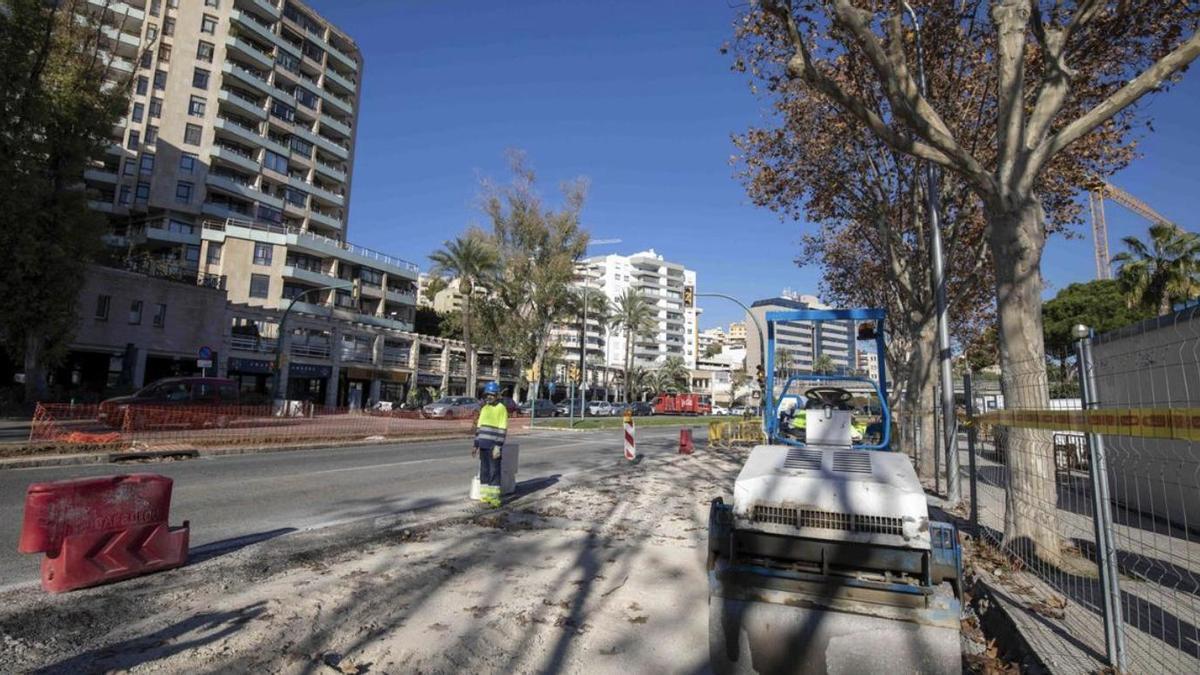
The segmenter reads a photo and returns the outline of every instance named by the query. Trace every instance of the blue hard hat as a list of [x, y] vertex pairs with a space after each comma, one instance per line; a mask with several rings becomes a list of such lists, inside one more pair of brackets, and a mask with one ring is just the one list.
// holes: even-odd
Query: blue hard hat
[[498, 395], [501, 389], [498, 383], [494, 382], [488, 382], [484, 387], [484, 393], [488, 395]]

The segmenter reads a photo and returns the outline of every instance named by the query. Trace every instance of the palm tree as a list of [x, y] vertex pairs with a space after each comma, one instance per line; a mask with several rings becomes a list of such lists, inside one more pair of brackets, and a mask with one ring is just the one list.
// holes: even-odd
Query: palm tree
[[671, 356], [666, 359], [657, 371], [658, 382], [661, 390], [673, 388], [678, 389], [687, 389], [690, 378], [690, 373], [681, 357]]
[[654, 310], [641, 295], [631, 288], [626, 290], [617, 300], [613, 309], [613, 323], [625, 334], [625, 370], [627, 374], [626, 381], [626, 403], [631, 402], [631, 396], [633, 391], [632, 379], [634, 344], [638, 337], [645, 335], [653, 328]]
[[1190, 300], [1200, 294], [1200, 235], [1185, 231], [1175, 224], [1159, 222], [1149, 228], [1150, 246], [1133, 236], [1121, 239], [1128, 250], [1114, 257], [1113, 262], [1119, 265], [1117, 278], [1131, 308], [1137, 306], [1157, 310], [1160, 315], [1169, 313], [1175, 301]]
[[832, 374], [836, 368], [836, 366], [832, 358], [827, 354], [820, 354], [815, 360], [812, 368], [814, 373], [819, 374]]
[[473, 387], [475, 362], [471, 337], [471, 306], [475, 290], [486, 287], [488, 283], [500, 270], [499, 254], [486, 236], [477, 232], [470, 232], [466, 235], [444, 242], [443, 248], [431, 254], [429, 259], [434, 263], [430, 272], [431, 276], [441, 278], [448, 277], [458, 281], [458, 291], [463, 295], [462, 332], [466, 353], [466, 381], [469, 389]]

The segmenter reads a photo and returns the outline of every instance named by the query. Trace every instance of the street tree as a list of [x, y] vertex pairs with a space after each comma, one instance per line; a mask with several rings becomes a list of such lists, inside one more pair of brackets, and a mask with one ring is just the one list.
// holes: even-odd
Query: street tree
[[[105, 222], [103, 216], [89, 208], [83, 177], [85, 170], [104, 156], [114, 125], [127, 109], [131, 79], [111, 68], [113, 55], [102, 47], [104, 23], [82, 0], [51, 3], [34, 0], [9, 0], [0, 15], [0, 179], [0, 248], [6, 252], [6, 263], [0, 271], [0, 290], [7, 303], [0, 315], [0, 346], [14, 360], [24, 363], [26, 401], [46, 398], [47, 371], [64, 357], [76, 325], [77, 304], [87, 263], [98, 254]], [[106, 13], [115, 11], [106, 7], [97, 10]]]
[[685, 390], [689, 389], [690, 381], [690, 372], [681, 356], [668, 356], [656, 371], [661, 392], [670, 389]]
[[[951, 66], [929, 69], [931, 96], [920, 93], [914, 32], [905, 26], [905, 3], [870, 4], [841, 0], [795, 5], [789, 0], [768, 0], [747, 10], [737, 31], [740, 47], [769, 87], [800, 86], [810, 90], [895, 151], [933, 164], [960, 177], [980, 200], [986, 221], [985, 234], [993, 263], [1000, 354], [1009, 406], [1038, 409], [1048, 404], [1043, 351], [1040, 262], [1047, 232], [1047, 182], [1055, 176], [1081, 186], [1087, 175], [1067, 175], [1102, 168], [1127, 146], [1133, 118], [1130, 106], [1149, 93], [1166, 87], [1172, 78], [1200, 54], [1199, 9], [1194, 3], [1133, 3], [1126, 0], [977, 0], [953, 4], [929, 0], [917, 2], [927, 55]], [[1007, 545], [1055, 563], [1062, 557], [1055, 525], [1055, 491], [1051, 446], [1042, 433], [1014, 428], [1009, 435], [1011, 471], [1004, 531]], [[871, 75], [869, 88], [853, 88], [853, 70], [866, 67]], [[974, 103], [975, 115], [955, 116], [962, 101]], [[937, 98], [938, 91], [953, 92], [954, 101]], [[944, 77], [952, 86], [937, 85]]]
[[536, 174], [521, 151], [510, 151], [508, 158], [512, 179], [506, 185], [484, 180], [480, 207], [491, 223], [490, 238], [500, 255], [501, 274], [489, 297], [487, 321], [497, 346], [516, 355], [522, 365], [530, 364], [537, 375], [530, 384], [529, 400], [536, 398], [544, 371], [543, 364], [550, 342], [551, 327], [560, 320], [569, 319], [571, 285], [575, 277], [575, 264], [586, 251], [588, 236], [580, 221], [587, 191], [587, 180], [580, 178], [562, 184], [562, 204], [557, 209], [546, 205], [536, 188]]
[[634, 385], [634, 347], [637, 340], [649, 334], [653, 327], [654, 310], [636, 290], [629, 288], [614, 303], [612, 319], [615, 327], [623, 334], [625, 345], [624, 365], [625, 379], [625, 403], [632, 402], [636, 389]]
[[1042, 310], [1045, 343], [1048, 357], [1057, 361], [1061, 371], [1059, 379], [1066, 382], [1069, 378], [1067, 363], [1073, 351], [1075, 342], [1072, 332], [1074, 325], [1083, 324], [1100, 333], [1117, 329], [1152, 316], [1158, 305], [1154, 302], [1152, 310], [1136, 304], [1129, 306], [1119, 280], [1097, 280], [1085, 283], [1073, 283], [1062, 289], [1051, 299], [1044, 302]]
[[1118, 265], [1117, 280], [1126, 297], [1126, 306], [1154, 310], [1159, 315], [1169, 314], [1174, 303], [1192, 299], [1200, 295], [1200, 236], [1169, 223], [1158, 223], [1149, 227], [1149, 244], [1133, 236], [1121, 239], [1127, 250], [1113, 257], [1113, 262]]
[[429, 273], [433, 277], [457, 281], [459, 292], [462, 296], [462, 339], [465, 345], [466, 367], [466, 379], [469, 387], [474, 381], [475, 358], [471, 332], [472, 324], [472, 306], [477, 300], [476, 290], [485, 292], [500, 271], [500, 259], [495, 247], [487, 235], [477, 230], [470, 230], [464, 235], [445, 242], [443, 248], [431, 254], [429, 259], [434, 263]]
[[826, 375], [832, 374], [837, 369], [833, 360], [828, 354], [821, 354], [814, 360], [812, 368], [815, 374]]

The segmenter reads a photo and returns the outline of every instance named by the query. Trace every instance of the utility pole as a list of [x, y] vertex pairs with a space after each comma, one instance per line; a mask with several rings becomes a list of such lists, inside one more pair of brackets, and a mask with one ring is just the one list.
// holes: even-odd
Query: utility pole
[[[947, 500], [949, 508], [957, 505], [960, 499], [958, 448], [954, 438], [956, 426], [949, 332], [948, 327], [948, 307], [943, 246], [940, 222], [940, 202], [938, 172], [933, 163], [926, 161], [925, 170], [931, 237], [931, 258], [937, 320], [937, 342], [941, 395], [941, 418], [946, 460], [947, 488]], [[903, 3], [913, 22], [918, 66], [918, 83], [922, 97], [928, 98], [927, 78], [925, 73], [920, 23], [916, 14], [907, 1]]]

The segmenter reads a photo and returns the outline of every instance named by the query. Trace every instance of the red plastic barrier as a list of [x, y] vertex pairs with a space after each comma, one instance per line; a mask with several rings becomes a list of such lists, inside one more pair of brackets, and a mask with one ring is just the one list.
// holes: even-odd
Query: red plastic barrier
[[186, 562], [189, 538], [188, 520], [180, 528], [169, 528], [168, 520], [173, 480], [154, 474], [134, 474], [31, 484], [28, 488], [18, 551], [24, 553], [45, 553], [42, 563], [42, 585], [45, 590], [56, 593], [133, 577], [150, 572], [182, 566]]
[[691, 430], [690, 428], [681, 428], [680, 432], [679, 447], [678, 454], [693, 454], [694, 450], [694, 447]]

